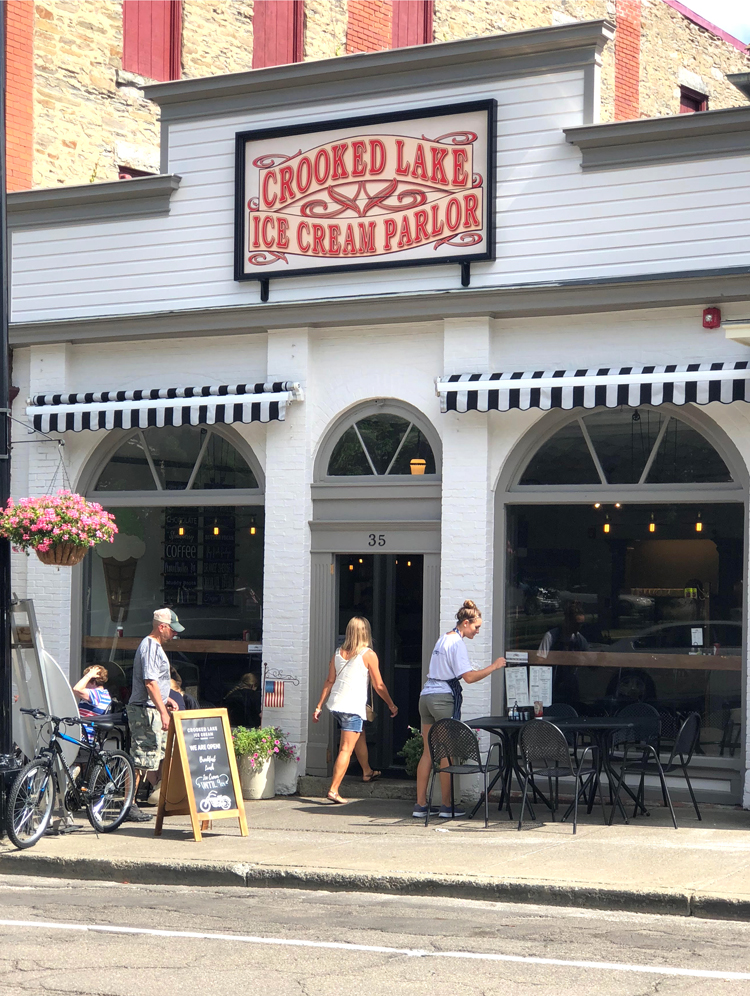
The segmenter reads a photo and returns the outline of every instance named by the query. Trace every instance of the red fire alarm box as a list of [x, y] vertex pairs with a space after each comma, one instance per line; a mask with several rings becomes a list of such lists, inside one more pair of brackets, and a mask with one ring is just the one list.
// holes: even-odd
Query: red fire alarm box
[[707, 329], [715, 329], [720, 327], [721, 323], [721, 312], [719, 308], [715, 307], [710, 307], [703, 310], [703, 327]]

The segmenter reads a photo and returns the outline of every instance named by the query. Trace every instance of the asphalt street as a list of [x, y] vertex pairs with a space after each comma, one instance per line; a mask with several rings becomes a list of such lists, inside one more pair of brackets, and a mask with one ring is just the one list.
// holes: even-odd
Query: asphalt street
[[217, 889], [71, 882], [0, 876], [0, 995], [61, 994], [68, 996], [160, 996], [175, 994], [222, 996], [250, 990], [269, 996], [377, 996], [399, 992], [414, 996], [441, 991], [457, 996], [525, 993], [586, 996], [643, 996], [647, 994], [750, 994], [750, 923], [457, 900], [269, 889]]

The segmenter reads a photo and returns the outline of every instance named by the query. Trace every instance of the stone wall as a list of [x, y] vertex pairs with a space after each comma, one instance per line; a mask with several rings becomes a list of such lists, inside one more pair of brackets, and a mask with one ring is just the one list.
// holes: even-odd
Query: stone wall
[[347, 29], [348, 19], [346, 0], [305, 0], [304, 61], [332, 58], [346, 54]]
[[183, 0], [182, 9], [182, 78], [197, 78], [246, 71], [252, 68], [253, 33], [252, 28], [254, 0], [232, 0], [231, 4], [223, 0]]
[[35, 81], [33, 182], [35, 186], [74, 184], [117, 179], [119, 164], [153, 172], [159, 172], [159, 137], [156, 107], [145, 100], [135, 84], [144, 82], [121, 70], [122, 46], [122, 0], [100, 0], [96, 3], [80, 3], [75, 0], [37, 0], [34, 44]]
[[747, 103], [741, 92], [725, 78], [727, 73], [750, 72], [750, 57], [722, 39], [691, 21], [661, 0], [642, 0], [641, 41], [640, 116], [661, 116], [679, 113], [681, 84], [708, 95], [710, 110], [741, 105]]

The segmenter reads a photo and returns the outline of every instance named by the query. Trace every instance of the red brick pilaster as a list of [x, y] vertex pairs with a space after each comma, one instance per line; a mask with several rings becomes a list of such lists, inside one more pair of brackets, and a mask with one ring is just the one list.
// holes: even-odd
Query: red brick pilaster
[[32, 187], [33, 145], [33, 37], [35, 4], [26, 0], [7, 0], [2, 5], [6, 19], [6, 155], [7, 189], [12, 192]]
[[615, 71], [615, 85], [614, 116], [615, 120], [635, 119], [639, 117], [639, 91], [641, 28], [641, 0], [616, 0]]
[[392, 26], [392, 0], [348, 0], [347, 5], [348, 23], [347, 27], [346, 50], [347, 54], [362, 52], [380, 51], [391, 48]]

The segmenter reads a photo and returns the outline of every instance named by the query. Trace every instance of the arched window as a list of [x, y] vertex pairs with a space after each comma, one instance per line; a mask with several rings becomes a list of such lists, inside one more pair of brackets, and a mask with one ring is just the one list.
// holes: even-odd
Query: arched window
[[119, 531], [113, 543], [99, 544], [83, 564], [82, 665], [101, 663], [108, 667], [110, 692], [124, 702], [129, 695], [134, 650], [151, 629], [153, 609], [167, 605], [176, 612], [185, 631], [165, 648], [186, 690], [203, 705], [227, 705], [233, 723], [256, 725], [259, 721], [262, 634], [264, 518], [262, 469], [251, 450], [230, 426], [182, 425], [129, 430], [113, 435], [91, 464], [81, 488], [114, 514]]
[[520, 443], [515, 466], [509, 462], [497, 493], [496, 581], [504, 587], [505, 614], [496, 638], [501, 646], [524, 654], [528, 664], [548, 669], [552, 702], [569, 704], [581, 715], [613, 715], [628, 703], [645, 702], [661, 715], [662, 746], [669, 747], [681, 722], [691, 711], [701, 715], [701, 756], [708, 765], [712, 756], [738, 779], [725, 801], [737, 801], [739, 789], [738, 715], [743, 700], [745, 557], [747, 474], [741, 457], [717, 426], [701, 411], [646, 406], [550, 414]]
[[95, 492], [150, 491], [187, 491], [229, 489], [258, 489], [258, 479], [247, 461], [230, 441], [209, 427], [196, 427], [184, 425], [177, 427], [169, 426], [136, 430], [124, 440], [100, 473], [94, 488]]
[[733, 479], [726, 463], [710, 442], [696, 429], [670, 413], [646, 408], [606, 411], [579, 416], [556, 431], [534, 454], [523, 469], [518, 482], [521, 486], [622, 485], [730, 483]]
[[324, 452], [324, 476], [329, 478], [354, 477], [386, 477], [393, 479], [426, 475], [433, 477], [438, 473], [433, 445], [428, 438], [429, 429], [403, 406], [387, 405], [393, 410], [385, 410], [385, 403], [374, 403], [359, 409], [338, 425]]

